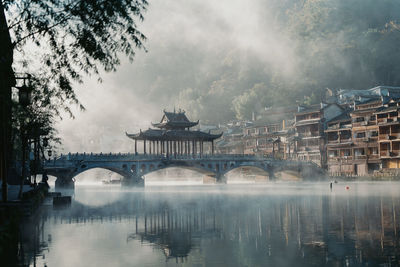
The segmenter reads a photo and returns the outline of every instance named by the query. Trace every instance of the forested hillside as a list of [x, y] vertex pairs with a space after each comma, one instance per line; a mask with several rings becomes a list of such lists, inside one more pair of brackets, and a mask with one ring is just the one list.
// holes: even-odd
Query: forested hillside
[[278, 106], [295, 104], [297, 100], [309, 102], [318, 101], [322, 98], [326, 88], [365, 89], [380, 85], [400, 86], [400, 1], [395, 0], [271, 0], [261, 5], [262, 9], [269, 10], [270, 16], [257, 19], [256, 31], [272, 33], [260, 43], [260, 40], [246, 40], [246, 31], [254, 32], [255, 24], [250, 24], [253, 28], [243, 28], [242, 37], [247, 44], [245, 49], [239, 46], [223, 51], [220, 57], [212, 59], [213, 67], [206, 71], [197, 69], [193, 84], [184, 88], [178, 88], [176, 104], [189, 110], [195, 115], [211, 122], [217, 122], [235, 118], [251, 118], [252, 111], [268, 106]]

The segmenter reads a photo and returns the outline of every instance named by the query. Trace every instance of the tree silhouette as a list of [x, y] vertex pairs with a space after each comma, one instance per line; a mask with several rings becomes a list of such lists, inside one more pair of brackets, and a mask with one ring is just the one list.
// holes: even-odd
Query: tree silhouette
[[[143, 43], [146, 38], [137, 28], [137, 21], [143, 20], [143, 15], [148, 4], [146, 0], [68, 0], [64, 1], [54, 0], [0, 0], [0, 91], [1, 111], [0, 172], [0, 177], [4, 181], [10, 164], [11, 146], [11, 89], [15, 84], [14, 71], [26, 73], [30, 73], [35, 83], [33, 95], [36, 107], [59, 115], [61, 109], [71, 113], [70, 104], [78, 104], [82, 108], [75, 94], [72, 83], [77, 82], [81, 83], [83, 75], [97, 75], [100, 80], [99, 71], [102, 69], [106, 71], [115, 71], [120, 62], [122, 54], [132, 61], [137, 49], [144, 49]], [[3, 183], [3, 201], [5, 192], [5, 183]]]

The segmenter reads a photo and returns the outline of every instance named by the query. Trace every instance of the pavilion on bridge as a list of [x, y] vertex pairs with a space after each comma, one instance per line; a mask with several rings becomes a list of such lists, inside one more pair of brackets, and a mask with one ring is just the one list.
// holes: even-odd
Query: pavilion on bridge
[[143, 141], [143, 150], [144, 154], [164, 154], [168, 156], [173, 155], [178, 155], [199, 154], [201, 157], [204, 153], [205, 144], [207, 150], [214, 154], [214, 140], [222, 136], [222, 133], [218, 134], [214, 134], [203, 132], [199, 130], [190, 130], [190, 128], [198, 125], [199, 121], [195, 122], [189, 121], [184, 111], [179, 110], [178, 112], [168, 112], [164, 110], [164, 115], [159, 123], [152, 123], [152, 125], [158, 129], [150, 129], [134, 134], [130, 134], [126, 133], [127, 136], [135, 141], [135, 153], [138, 153], [137, 141]]

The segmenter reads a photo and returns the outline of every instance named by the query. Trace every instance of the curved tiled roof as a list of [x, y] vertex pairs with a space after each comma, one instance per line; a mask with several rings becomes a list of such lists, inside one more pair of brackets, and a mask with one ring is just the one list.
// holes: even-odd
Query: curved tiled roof
[[175, 141], [190, 141], [194, 140], [199, 141], [211, 141], [221, 137], [223, 133], [217, 134], [213, 134], [207, 133], [200, 131], [176, 130], [149, 129], [135, 134], [131, 134], [125, 133], [129, 138], [139, 140], [158, 140], [162, 141], [166, 140]]
[[195, 126], [199, 123], [199, 121], [195, 122], [191, 122], [187, 117], [185, 113], [185, 111], [172, 112], [168, 112], [164, 110], [164, 114], [159, 123], [152, 123], [153, 126], [158, 128], [173, 129], [180, 129], [189, 128]]

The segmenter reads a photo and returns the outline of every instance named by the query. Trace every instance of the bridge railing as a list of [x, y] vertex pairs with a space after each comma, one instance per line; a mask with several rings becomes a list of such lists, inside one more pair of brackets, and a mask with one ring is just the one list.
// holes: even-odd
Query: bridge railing
[[110, 160], [117, 159], [115, 160], [127, 159], [131, 160], [140, 159], [222, 159], [226, 158], [255, 159], [270, 159], [276, 161], [298, 162], [307, 163], [318, 166], [319, 165], [312, 161], [307, 161], [296, 159], [291, 159], [285, 160], [272, 157], [268, 155], [240, 154], [168, 154], [151, 154], [129, 153], [69, 153], [67, 154], [62, 154], [58, 157], [53, 158], [47, 161], [65, 161], [86, 160], [90, 160], [103, 159]]
[[80, 162], [116, 162], [116, 163], [125, 161], [130, 162], [134, 161], [169, 160], [179, 160], [200, 161], [204, 160], [229, 161], [239, 160], [244, 161], [267, 161], [276, 166], [286, 166], [299, 167], [300, 164], [304, 167], [310, 167], [321, 168], [314, 162], [289, 159], [288, 160], [278, 159], [267, 156], [240, 154], [205, 154], [201, 155], [199, 154], [182, 154], [184, 155], [172, 154], [168, 155], [164, 154], [145, 154], [123, 153], [110, 153], [106, 154], [100, 153], [77, 153], [73, 154], [69, 153], [69, 154], [59, 156], [59, 157], [48, 160], [44, 162], [44, 168], [50, 169], [65, 168], [75, 168], [76, 164], [80, 164]]
[[154, 159], [240, 159], [272, 159], [271, 157], [255, 155], [247, 154], [183, 154], [155, 154], [121, 153], [69, 153], [64, 155], [62, 154], [58, 157], [48, 160], [47, 163], [51, 162], [88, 160], [131, 160]]

